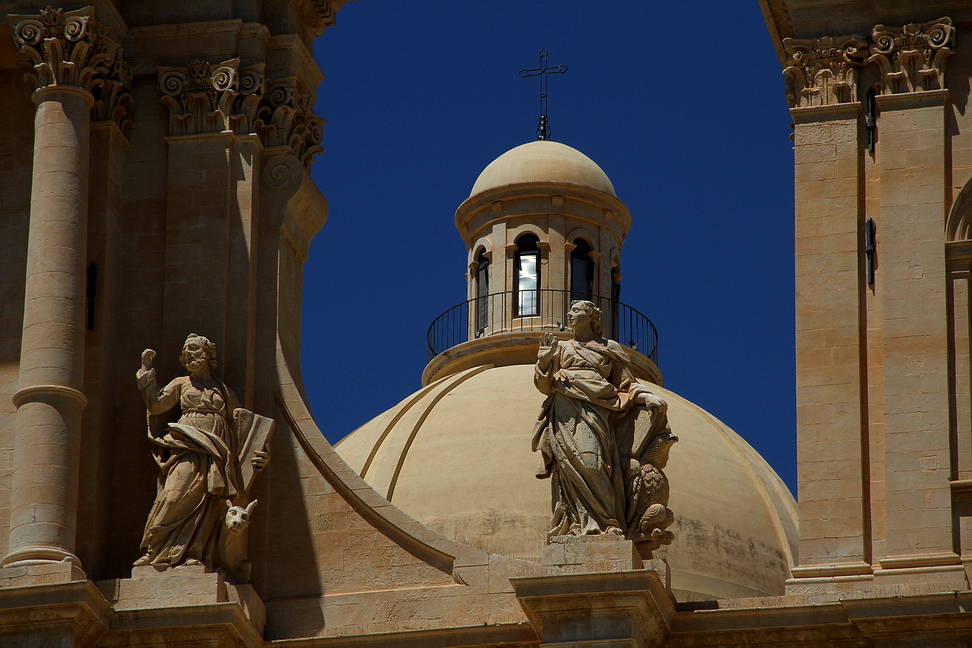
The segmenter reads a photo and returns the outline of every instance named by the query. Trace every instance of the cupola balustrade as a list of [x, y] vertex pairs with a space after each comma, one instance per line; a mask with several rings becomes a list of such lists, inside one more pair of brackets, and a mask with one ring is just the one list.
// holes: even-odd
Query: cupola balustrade
[[[474, 339], [497, 334], [566, 329], [566, 314], [571, 302], [577, 299], [587, 299], [589, 295], [578, 295], [569, 290], [541, 289], [521, 290], [490, 294], [465, 301], [447, 310], [431, 323], [427, 336], [429, 361], [449, 349]], [[657, 365], [657, 330], [651, 321], [639, 311], [619, 301], [595, 295], [589, 298], [601, 311], [601, 321], [604, 335], [648, 358]], [[523, 312], [533, 313], [529, 315], [518, 315]]]

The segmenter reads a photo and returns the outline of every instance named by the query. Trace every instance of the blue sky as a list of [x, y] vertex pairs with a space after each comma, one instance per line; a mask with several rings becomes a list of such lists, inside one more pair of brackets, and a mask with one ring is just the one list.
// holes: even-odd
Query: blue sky
[[316, 44], [315, 57], [325, 74], [315, 110], [328, 122], [313, 174], [330, 205], [330, 218], [313, 243], [305, 269], [302, 367], [311, 406], [328, 439], [334, 442], [418, 389], [426, 358], [425, 332], [435, 316], [465, 299], [465, 247], [454, 227], [453, 216], [483, 167], [506, 150], [535, 138], [538, 82], [519, 78], [519, 69], [537, 67], [539, 49], [548, 49], [550, 65], [567, 64], [569, 72], [549, 79], [551, 138], [581, 150], [601, 166], [632, 213], [633, 224], [622, 251], [622, 300], [647, 315], [659, 331], [659, 362], [668, 388], [700, 405], [736, 430], [768, 460], [796, 495], [794, 358], [793, 197], [791, 130], [780, 67], [756, 0], [647, 3], [641, 1], [480, 3], [362, 0], [348, 3]]

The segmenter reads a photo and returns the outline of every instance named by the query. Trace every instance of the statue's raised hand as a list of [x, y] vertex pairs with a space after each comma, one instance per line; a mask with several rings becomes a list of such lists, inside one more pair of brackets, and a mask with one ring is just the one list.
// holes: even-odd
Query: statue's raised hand
[[641, 405], [650, 409], [658, 409], [663, 411], [667, 411], [668, 405], [665, 400], [647, 391], [642, 391], [635, 396], [635, 405]]
[[153, 361], [156, 355], [155, 351], [151, 349], [146, 349], [142, 352], [141, 357], [142, 369], [145, 371], [149, 371], [153, 365]]
[[540, 340], [540, 345], [538, 351], [538, 362], [544, 369], [550, 362], [556, 354], [558, 349], [559, 341], [555, 334], [549, 332], [541, 333]]

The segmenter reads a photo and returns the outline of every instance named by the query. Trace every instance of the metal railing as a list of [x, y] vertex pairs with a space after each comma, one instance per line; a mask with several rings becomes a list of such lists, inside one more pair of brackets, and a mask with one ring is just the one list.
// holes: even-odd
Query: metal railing
[[572, 300], [587, 298], [598, 306], [602, 312], [601, 321], [605, 336], [615, 340], [647, 357], [657, 364], [657, 330], [651, 321], [637, 310], [621, 302], [598, 296], [579, 296], [567, 290], [541, 289], [535, 290], [502, 292], [468, 300], [447, 310], [432, 322], [427, 333], [429, 361], [444, 351], [470, 340], [500, 333], [564, 329], [566, 322], [566, 314]]

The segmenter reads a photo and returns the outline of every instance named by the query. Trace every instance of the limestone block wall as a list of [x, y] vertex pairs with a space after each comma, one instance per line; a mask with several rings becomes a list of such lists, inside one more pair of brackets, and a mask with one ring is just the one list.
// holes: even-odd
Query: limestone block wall
[[[813, 21], [796, 20], [787, 27], [772, 10], [768, 16], [780, 35], [801, 35], [780, 41], [794, 130], [796, 254], [798, 461], [800, 513], [800, 561], [788, 592], [911, 586], [967, 588], [968, 505], [965, 484], [972, 466], [969, 415], [968, 229], [964, 226], [970, 169], [968, 97], [972, 49], [957, 37], [969, 24], [914, 11], [904, 25], [876, 24], [861, 33], [859, 15], [849, 12], [844, 23], [830, 23], [827, 35], [809, 31]], [[922, 35], [911, 41], [900, 37], [905, 32]]]

